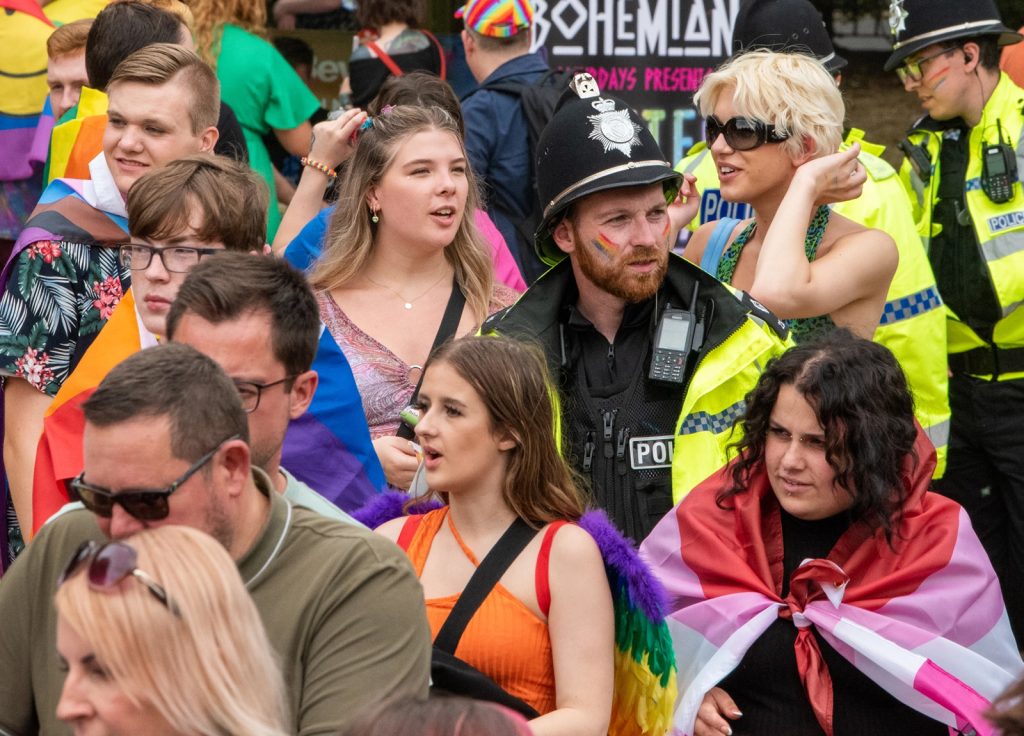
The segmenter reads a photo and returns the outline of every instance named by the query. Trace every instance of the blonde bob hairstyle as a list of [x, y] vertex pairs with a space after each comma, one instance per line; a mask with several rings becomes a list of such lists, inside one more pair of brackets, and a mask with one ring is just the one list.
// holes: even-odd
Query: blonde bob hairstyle
[[732, 92], [736, 114], [774, 125], [777, 132], [789, 136], [781, 145], [788, 155], [794, 158], [808, 151], [819, 157], [836, 152], [842, 142], [845, 109], [837, 82], [818, 61], [807, 55], [756, 50], [741, 54], [731, 59], [705, 78], [694, 99], [703, 117], [710, 116], [722, 95]]
[[245, 733], [250, 736], [283, 736], [291, 731], [285, 702], [284, 683], [261, 620], [228, 552], [213, 538], [193, 528], [171, 525], [141, 531], [122, 541], [137, 550], [137, 566], [162, 586], [181, 612], [176, 617], [135, 578], [124, 579], [115, 591], [93, 591], [82, 572], [77, 572], [56, 590], [55, 607], [61, 619], [91, 645], [98, 661], [129, 700], [138, 707], [151, 707], [183, 733], [216, 736]]
[[[372, 118], [372, 127], [362, 132], [355, 152], [341, 181], [337, 205], [329, 226], [324, 249], [310, 276], [312, 286], [326, 290], [335, 289], [353, 281], [367, 265], [375, 241], [376, 227], [372, 222], [367, 199], [372, 187], [379, 183], [393, 164], [399, 148], [409, 137], [424, 131], [437, 130], [450, 133], [466, 155], [458, 124], [449, 113], [436, 106], [421, 107], [401, 105], [392, 108], [384, 115]], [[444, 250], [445, 257], [454, 268], [456, 280], [478, 324], [487, 317], [493, 282], [493, 267], [488, 248], [475, 225], [474, 216], [480, 202], [475, 178], [467, 165], [468, 194], [462, 219], [453, 241]], [[403, 217], [402, 212], [382, 211], [380, 217]]]

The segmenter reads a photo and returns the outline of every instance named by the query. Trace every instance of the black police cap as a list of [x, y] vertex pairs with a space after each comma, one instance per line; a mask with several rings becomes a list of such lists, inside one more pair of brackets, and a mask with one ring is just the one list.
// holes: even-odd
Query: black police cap
[[646, 122], [638, 113], [619, 99], [602, 94], [591, 74], [581, 73], [575, 75], [568, 92], [562, 96], [554, 114], [540, 136], [537, 147], [536, 180], [542, 206], [542, 220], [535, 237], [536, 249], [542, 260], [553, 265], [566, 255], [554, 244], [551, 233], [569, 205], [593, 193], [619, 187], [640, 186], [664, 182], [666, 201], [673, 201], [678, 191], [682, 178], [665, 159]]
[[1000, 46], [1015, 44], [1021, 40], [1021, 35], [1004, 25], [993, 0], [891, 0], [889, 8], [889, 25], [893, 40], [893, 52], [885, 64], [885, 70], [890, 71], [896, 67], [906, 58], [930, 45], [960, 38], [969, 38], [987, 35], [995, 35]]
[[837, 53], [825, 27], [821, 14], [808, 0], [754, 0], [741, 7], [734, 26], [733, 43], [735, 53], [756, 49], [802, 53], [815, 57], [832, 75], [847, 67], [847, 60]]

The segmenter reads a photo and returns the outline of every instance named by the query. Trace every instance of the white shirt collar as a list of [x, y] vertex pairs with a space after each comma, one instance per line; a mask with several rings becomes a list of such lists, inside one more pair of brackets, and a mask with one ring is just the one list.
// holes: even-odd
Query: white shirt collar
[[115, 183], [106, 161], [104, 154], [100, 152], [89, 164], [91, 179], [84, 185], [84, 193], [87, 201], [103, 211], [116, 215], [127, 217], [124, 201]]

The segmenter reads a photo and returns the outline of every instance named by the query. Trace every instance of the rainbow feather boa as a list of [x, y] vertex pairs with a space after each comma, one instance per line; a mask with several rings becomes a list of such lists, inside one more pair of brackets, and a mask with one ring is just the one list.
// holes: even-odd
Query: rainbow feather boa
[[[662, 736], [670, 728], [677, 688], [677, 671], [672, 644], [665, 618], [665, 593], [660, 583], [641, 560], [631, 542], [625, 539], [602, 510], [590, 510], [579, 520], [578, 526], [591, 534], [601, 551], [613, 599], [615, 618], [614, 688], [609, 736]], [[405, 493], [389, 492], [376, 497], [353, 515], [371, 529], [407, 513], [404, 508], [409, 499]], [[436, 501], [417, 504], [410, 509], [414, 513], [424, 513], [442, 505]]]

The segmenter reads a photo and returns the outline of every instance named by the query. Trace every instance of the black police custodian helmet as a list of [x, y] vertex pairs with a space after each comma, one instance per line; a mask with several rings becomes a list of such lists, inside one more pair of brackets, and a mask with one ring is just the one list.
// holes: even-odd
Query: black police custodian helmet
[[754, 49], [765, 49], [813, 55], [833, 75], [847, 66], [848, 60], [837, 54], [825, 27], [821, 14], [809, 0], [754, 0], [741, 7], [734, 26], [733, 37], [734, 51], [738, 53]]
[[622, 101], [602, 94], [591, 74], [581, 73], [575, 76], [539, 139], [537, 147], [536, 180], [542, 206], [542, 221], [535, 237], [537, 251], [542, 260], [552, 266], [566, 256], [553, 242], [551, 233], [570, 204], [594, 193], [614, 188], [648, 185], [664, 181], [666, 201], [674, 200], [682, 178], [666, 160], [643, 118]]
[[994, 0], [891, 0], [889, 8], [889, 25], [893, 40], [893, 52], [885, 64], [885, 70], [890, 71], [898, 66], [905, 58], [930, 45], [954, 39], [991, 35], [998, 36], [998, 45], [1003, 46], [1018, 43], [1022, 36], [1003, 24]]

